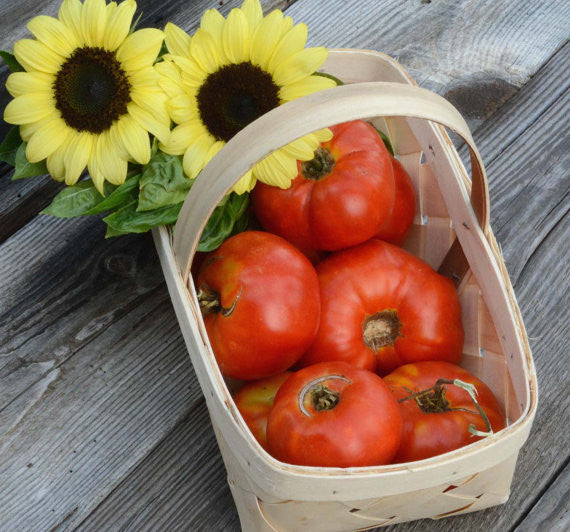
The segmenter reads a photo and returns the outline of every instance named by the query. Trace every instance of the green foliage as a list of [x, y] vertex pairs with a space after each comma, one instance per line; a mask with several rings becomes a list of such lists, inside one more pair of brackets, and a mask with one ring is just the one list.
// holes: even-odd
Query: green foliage
[[85, 215], [105, 199], [97, 190], [91, 180], [88, 180], [79, 182], [75, 185], [65, 187], [56, 195], [49, 206], [42, 210], [40, 214], [47, 214], [61, 218], [68, 218]]
[[208, 252], [217, 249], [227, 237], [242, 231], [246, 230], [249, 220], [249, 213], [247, 208], [249, 204], [249, 194], [245, 194], [239, 195], [233, 192], [225, 196], [210, 217], [202, 234], [198, 247], [198, 251]]
[[332, 79], [338, 85], [336, 86], [344, 85], [344, 82], [342, 81], [338, 78], [330, 74], [322, 72], [314, 72], [313, 76], [314, 75], [329, 78], [327, 79]]
[[117, 234], [134, 233], [143, 233], [148, 231], [154, 227], [162, 225], [167, 225], [175, 223], [182, 206], [182, 202], [175, 205], [168, 206], [149, 211], [137, 211], [137, 201], [135, 200], [104, 218], [103, 220], [109, 227], [106, 237], [116, 236]]
[[184, 200], [193, 182], [185, 177], [180, 157], [166, 154], [158, 151], [144, 168], [140, 182], [140, 190], [138, 200], [137, 211], [149, 211], [179, 203]]
[[11, 72], [20, 72], [25, 70], [20, 64], [15, 57], [13, 53], [5, 50], [0, 50], [0, 56], [4, 61], [8, 67]]
[[4, 162], [12, 166], [15, 166], [16, 154], [18, 149], [22, 143], [19, 131], [19, 126], [13, 126], [0, 145], [0, 161]]
[[35, 163], [30, 163], [26, 157], [26, 143], [22, 142], [16, 151], [15, 162], [15, 171], [12, 180], [40, 176], [48, 174], [48, 172], [45, 161], [46, 160]]

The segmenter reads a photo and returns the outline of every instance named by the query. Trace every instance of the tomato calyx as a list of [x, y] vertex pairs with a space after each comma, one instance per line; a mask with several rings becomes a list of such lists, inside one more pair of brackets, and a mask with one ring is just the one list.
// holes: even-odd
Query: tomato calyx
[[363, 339], [366, 345], [375, 352], [384, 347], [394, 344], [397, 338], [403, 335], [400, 333], [402, 325], [400, 321], [396, 310], [387, 309], [367, 317], [363, 323]]
[[468, 430], [471, 436], [476, 436], [483, 437], [492, 435], [493, 431], [488, 417], [476, 398], [477, 390], [473, 384], [456, 379], [452, 380], [439, 378], [433, 387], [414, 393], [410, 390], [410, 395], [398, 400], [399, 403], [409, 400], [414, 399], [421, 411], [425, 413], [440, 413], [454, 411], [463, 411], [475, 414], [477, 413], [464, 408], [456, 407], [451, 407], [449, 401], [445, 398], [446, 388], [444, 385], [454, 385], [460, 387], [468, 393], [476, 408], [479, 414], [484, 420], [487, 430], [486, 432], [477, 430], [473, 424], [470, 424]]
[[227, 317], [231, 315], [235, 309], [242, 292], [241, 287], [238, 294], [232, 303], [230, 307], [223, 307], [221, 304], [220, 294], [210, 288], [206, 284], [202, 284], [198, 290], [197, 296], [202, 315], [220, 313], [222, 316]]
[[307, 407], [309, 407], [316, 412], [331, 410], [335, 408], [339, 403], [341, 398], [341, 392], [330, 388], [323, 382], [339, 380], [346, 384], [350, 384], [353, 382], [346, 377], [341, 375], [326, 375], [313, 380], [306, 384], [300, 391], [298, 397], [298, 405], [301, 412], [308, 417], [313, 417]]
[[315, 152], [313, 159], [302, 163], [301, 168], [302, 175], [307, 179], [318, 181], [331, 173], [335, 163], [335, 159], [334, 157], [328, 148], [319, 147]]

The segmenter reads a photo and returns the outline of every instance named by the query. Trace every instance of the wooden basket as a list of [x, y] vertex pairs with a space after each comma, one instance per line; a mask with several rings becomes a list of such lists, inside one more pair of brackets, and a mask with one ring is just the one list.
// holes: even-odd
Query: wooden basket
[[[537, 405], [536, 376], [525, 330], [499, 248], [489, 227], [487, 181], [481, 161], [464, 120], [449, 103], [437, 95], [417, 87], [403, 69], [388, 56], [371, 51], [351, 50], [331, 50], [323, 70], [344, 80], [347, 85], [314, 94], [276, 108], [238, 133], [203, 170], [190, 191], [172, 235], [165, 227], [154, 231], [154, 238], [180, 326], [207, 404], [243, 529], [247, 531], [285, 530], [338, 531], [369, 528], [427, 517], [435, 519], [497, 505], [507, 500], [518, 452], [528, 435]], [[397, 155], [414, 182], [418, 196], [419, 211], [405, 248], [456, 279], [462, 305], [465, 336], [463, 366], [485, 381], [497, 396], [507, 416], [508, 427], [491, 436], [444, 455], [412, 463], [360, 468], [311, 468], [280, 463], [265, 452], [250, 433], [233, 402], [226, 382], [219, 371], [206, 333], [189, 270], [203, 227], [219, 200], [248, 169], [272, 151], [314, 130], [354, 119], [369, 119], [389, 135]], [[473, 175], [473, 186], [452, 143], [440, 123], [457, 132], [470, 147]]]

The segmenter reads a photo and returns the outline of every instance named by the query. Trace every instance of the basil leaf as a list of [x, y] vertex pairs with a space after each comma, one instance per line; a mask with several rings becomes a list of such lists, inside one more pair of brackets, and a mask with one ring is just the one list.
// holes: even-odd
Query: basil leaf
[[127, 178], [124, 183], [112, 189], [108, 195], [106, 190], [106, 198], [101, 197], [101, 201], [83, 214], [90, 215], [98, 214], [107, 211], [111, 211], [121, 206], [128, 204], [137, 199], [137, 186], [141, 177], [141, 174], [136, 174]]
[[16, 153], [22, 142], [19, 131], [19, 126], [13, 126], [0, 145], [0, 161], [4, 162], [15, 167]]
[[104, 218], [103, 220], [111, 229], [111, 236], [115, 236], [117, 230], [120, 234], [129, 233], [142, 233], [147, 231], [156, 226], [173, 224], [177, 219], [179, 213], [182, 206], [183, 202], [173, 205], [149, 211], [141, 212], [137, 210], [137, 201], [134, 201], [123, 207]]
[[249, 214], [247, 208], [249, 204], [249, 194], [245, 194], [239, 195], [232, 192], [218, 205], [210, 217], [203, 231], [198, 247], [198, 251], [207, 252], [217, 249], [227, 237], [242, 231], [246, 229], [249, 221]]
[[118, 236], [129, 234], [128, 232], [124, 231], [117, 230], [109, 226], [107, 226], [107, 228], [105, 236], [106, 239]]
[[314, 72], [313, 75], [315, 75], [328, 78], [333, 80], [338, 85], [336, 86], [344, 85], [344, 82], [342, 81], [338, 78], [330, 74], [322, 72]]
[[45, 161], [46, 160], [35, 163], [30, 163], [26, 157], [26, 143], [22, 142], [16, 151], [15, 160], [15, 171], [12, 180], [16, 180], [26, 178], [45, 175], [48, 173]]
[[185, 177], [180, 157], [166, 154], [158, 151], [144, 168], [140, 182], [140, 188], [138, 206], [137, 211], [149, 211], [171, 205], [177, 204], [183, 201], [192, 185], [192, 181]]
[[392, 156], [394, 156], [394, 150], [389, 138], [379, 129], [374, 126], [373, 126], [376, 130], [382, 139], [386, 147]]
[[97, 190], [91, 180], [84, 180], [72, 186], [67, 186], [57, 194], [50, 205], [39, 213], [42, 214], [47, 214], [61, 218], [69, 218], [88, 214], [88, 212], [105, 199]]
[[11, 72], [20, 72], [26, 70], [20, 64], [15, 57], [13, 53], [5, 50], [0, 50], [0, 56], [4, 61], [8, 67]]

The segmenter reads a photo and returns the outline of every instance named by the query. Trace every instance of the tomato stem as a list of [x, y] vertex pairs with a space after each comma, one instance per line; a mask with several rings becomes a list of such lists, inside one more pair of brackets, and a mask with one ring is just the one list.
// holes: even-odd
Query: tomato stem
[[487, 428], [487, 432], [480, 431], [471, 423], [468, 430], [472, 436], [476, 436], [485, 437], [494, 434], [489, 420], [486, 414], [476, 398], [477, 390], [473, 384], [462, 381], [458, 379], [450, 380], [441, 378], [437, 380], [434, 386], [420, 391], [398, 400], [399, 404], [407, 400], [414, 399], [422, 411], [428, 413], [436, 413], [452, 411], [466, 411], [472, 413], [476, 413], [462, 408], [450, 407], [450, 403], [445, 397], [446, 389], [444, 385], [454, 385], [459, 387], [468, 393], [474, 404], [479, 414], [483, 419]]
[[315, 150], [314, 159], [302, 163], [302, 174], [306, 179], [319, 180], [331, 173], [332, 170], [335, 164], [335, 160], [333, 154], [326, 148], [320, 147]]
[[311, 381], [306, 384], [300, 391], [298, 397], [298, 403], [299, 409], [305, 416], [310, 417], [312, 416], [305, 403], [307, 399], [311, 406], [318, 412], [325, 410], [331, 410], [336, 407], [340, 400], [340, 392], [331, 390], [324, 383], [325, 381], [336, 380], [342, 381], [350, 385], [352, 381], [343, 375], [325, 375]]
[[232, 314], [240, 297], [242, 292], [241, 287], [238, 294], [230, 307], [223, 307], [221, 304], [220, 294], [217, 292], [211, 289], [205, 284], [204, 284], [199, 287], [197, 296], [202, 315], [219, 313], [226, 318]]
[[381, 348], [389, 345], [393, 345], [397, 338], [401, 336], [401, 330], [402, 324], [399, 319], [397, 311], [392, 309], [386, 309], [368, 317], [363, 321], [363, 339], [366, 345], [376, 353]]

